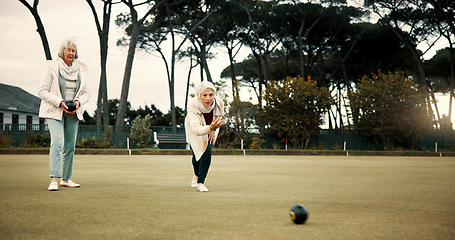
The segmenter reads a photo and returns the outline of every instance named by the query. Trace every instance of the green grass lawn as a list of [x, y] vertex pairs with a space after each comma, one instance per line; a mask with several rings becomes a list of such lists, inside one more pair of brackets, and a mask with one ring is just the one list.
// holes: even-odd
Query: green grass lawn
[[[206, 182], [209, 192], [201, 193], [190, 187], [192, 175], [191, 156], [160, 156], [76, 155], [72, 180], [82, 185], [77, 189], [60, 188], [57, 192], [48, 192], [48, 155], [0, 155], [0, 239], [335, 239], [455, 239], [455, 157], [353, 157], [341, 156], [213, 156], [211, 168]], [[301, 204], [307, 207], [310, 216], [304, 225], [296, 225], [290, 220], [289, 211], [294, 204]]]

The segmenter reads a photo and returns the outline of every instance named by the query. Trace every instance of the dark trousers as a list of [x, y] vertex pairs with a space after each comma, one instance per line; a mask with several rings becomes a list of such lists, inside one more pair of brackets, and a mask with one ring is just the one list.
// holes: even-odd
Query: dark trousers
[[197, 183], [204, 183], [211, 163], [212, 148], [212, 144], [208, 144], [206, 151], [204, 152], [199, 161], [196, 161], [196, 159], [194, 153], [193, 154], [192, 161], [194, 172], [195, 175], [199, 177]]

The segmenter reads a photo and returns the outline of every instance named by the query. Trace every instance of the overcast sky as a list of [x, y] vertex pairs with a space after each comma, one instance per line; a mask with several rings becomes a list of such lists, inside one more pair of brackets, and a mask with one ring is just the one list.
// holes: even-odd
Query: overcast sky
[[[34, 18], [25, 6], [17, 0], [0, 0], [0, 28], [2, 32], [0, 39], [0, 82], [6, 84], [17, 86], [37, 96], [37, 91], [40, 77], [45, 67], [45, 56], [39, 35], [36, 31], [36, 24]], [[59, 46], [64, 39], [71, 37], [78, 43], [79, 60], [89, 65], [89, 76], [91, 99], [85, 109], [93, 116], [96, 106], [100, 73], [99, 42], [93, 16], [87, 3], [83, 0], [45, 0], [39, 2], [38, 10], [44, 25], [53, 58], [56, 59]], [[163, 62], [160, 57], [137, 51], [135, 56], [128, 99], [135, 110], [140, 106], [155, 104], [162, 112], [167, 113], [170, 107], [168, 84]], [[116, 47], [117, 40], [122, 37], [124, 32], [114, 24], [115, 17], [121, 12], [125, 12], [129, 10], [122, 4], [113, 5], [109, 42], [108, 67], [108, 99], [119, 98], [126, 60], [127, 47]], [[187, 76], [189, 61], [182, 61], [177, 63], [175, 86], [177, 106], [184, 108]], [[218, 82], [221, 71], [228, 65], [227, 54], [222, 51], [216, 51], [216, 59], [210, 61], [209, 65], [213, 80]], [[448, 97], [443, 95], [440, 99], [440, 114], [448, 114]], [[199, 82], [199, 67], [193, 70], [192, 82]], [[245, 90], [242, 100], [257, 99]], [[236, 61], [242, 61], [250, 53], [244, 50]], [[101, 1], [93, 0], [98, 12], [102, 11]], [[425, 57], [430, 59], [437, 49], [428, 53]], [[230, 89], [225, 90], [230, 94]], [[32, 0], [27, 0], [32, 4]]]

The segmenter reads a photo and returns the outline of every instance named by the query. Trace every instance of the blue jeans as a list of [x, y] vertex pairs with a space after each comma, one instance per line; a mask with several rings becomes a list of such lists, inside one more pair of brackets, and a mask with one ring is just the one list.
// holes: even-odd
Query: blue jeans
[[197, 183], [204, 183], [211, 163], [212, 148], [212, 144], [208, 144], [208, 145], [205, 151], [199, 160], [197, 162], [194, 154], [193, 152], [192, 162], [194, 171], [194, 174], [199, 177], [198, 178]]
[[71, 179], [72, 175], [73, 162], [76, 142], [77, 138], [78, 126], [79, 121], [75, 115], [64, 113], [62, 120], [47, 119], [47, 123], [49, 128], [51, 138], [50, 155], [50, 160], [49, 164], [50, 170], [50, 177], [55, 177], [62, 178], [66, 181]]

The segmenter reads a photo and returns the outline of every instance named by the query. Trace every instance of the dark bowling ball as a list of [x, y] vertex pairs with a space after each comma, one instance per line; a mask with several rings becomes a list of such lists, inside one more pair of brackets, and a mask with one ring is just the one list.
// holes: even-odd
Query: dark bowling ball
[[64, 104], [66, 104], [68, 108], [67, 110], [70, 112], [72, 112], [76, 110], [76, 103], [73, 101], [68, 101]]
[[298, 204], [296, 205], [295, 205], [291, 208], [290, 215], [292, 221], [297, 224], [302, 224], [307, 220], [308, 214], [307, 209], [303, 206]]

